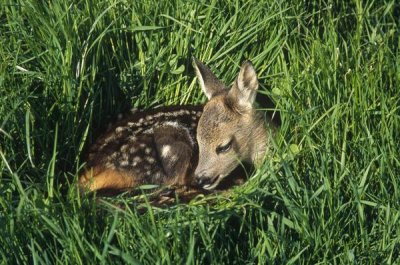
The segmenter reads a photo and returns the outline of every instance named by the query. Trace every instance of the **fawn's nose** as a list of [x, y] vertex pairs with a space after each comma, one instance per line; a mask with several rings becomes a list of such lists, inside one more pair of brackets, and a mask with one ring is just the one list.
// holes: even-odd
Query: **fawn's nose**
[[197, 184], [197, 185], [202, 186], [206, 185], [210, 180], [209, 176], [208, 178], [205, 172], [203, 171], [198, 172], [196, 169], [195, 176], [195, 180]]

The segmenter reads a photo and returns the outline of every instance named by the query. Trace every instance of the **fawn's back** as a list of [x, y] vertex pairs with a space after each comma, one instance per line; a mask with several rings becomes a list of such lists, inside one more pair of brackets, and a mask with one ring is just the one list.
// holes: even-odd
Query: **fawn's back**
[[196, 132], [198, 121], [202, 113], [202, 106], [173, 106], [144, 111], [136, 111], [116, 123], [91, 146], [88, 154], [86, 168], [88, 169], [80, 179], [80, 185], [90, 190], [111, 189], [125, 189], [145, 184], [189, 185], [190, 179], [198, 158], [198, 147], [196, 141]]

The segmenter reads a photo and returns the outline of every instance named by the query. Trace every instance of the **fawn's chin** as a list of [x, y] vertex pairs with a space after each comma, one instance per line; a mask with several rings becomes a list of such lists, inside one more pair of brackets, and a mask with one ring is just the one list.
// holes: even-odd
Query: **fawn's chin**
[[223, 175], [222, 174], [215, 176], [210, 182], [210, 183], [204, 185], [203, 188], [203, 189], [207, 190], [211, 190], [215, 189], [226, 175]]

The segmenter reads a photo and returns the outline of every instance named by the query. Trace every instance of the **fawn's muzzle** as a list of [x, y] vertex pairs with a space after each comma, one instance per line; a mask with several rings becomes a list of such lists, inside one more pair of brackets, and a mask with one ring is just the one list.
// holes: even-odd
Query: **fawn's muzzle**
[[199, 186], [203, 186], [207, 184], [209, 184], [209, 183], [211, 180], [212, 179], [204, 175], [196, 175], [195, 178], [196, 182]]
[[215, 177], [210, 177], [205, 174], [201, 172], [202, 173], [196, 174], [195, 175], [195, 180], [198, 186], [202, 187], [203, 189], [210, 190], [216, 188], [222, 178], [221, 175], [213, 176]]

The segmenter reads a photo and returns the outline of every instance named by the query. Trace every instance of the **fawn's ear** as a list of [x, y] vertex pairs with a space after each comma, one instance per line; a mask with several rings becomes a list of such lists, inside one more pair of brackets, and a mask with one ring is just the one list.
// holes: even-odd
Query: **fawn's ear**
[[236, 105], [239, 109], [245, 111], [251, 109], [256, 96], [256, 92], [258, 88], [258, 84], [257, 75], [255, 69], [250, 61], [245, 61], [242, 65], [239, 73], [233, 85], [233, 86], [229, 92], [228, 96]]
[[199, 79], [200, 87], [201, 85], [202, 90], [207, 97], [209, 99], [210, 99], [221, 91], [225, 89], [225, 87], [223, 83], [216, 77], [208, 67], [193, 57], [193, 66], [195, 70], [197, 78]]

